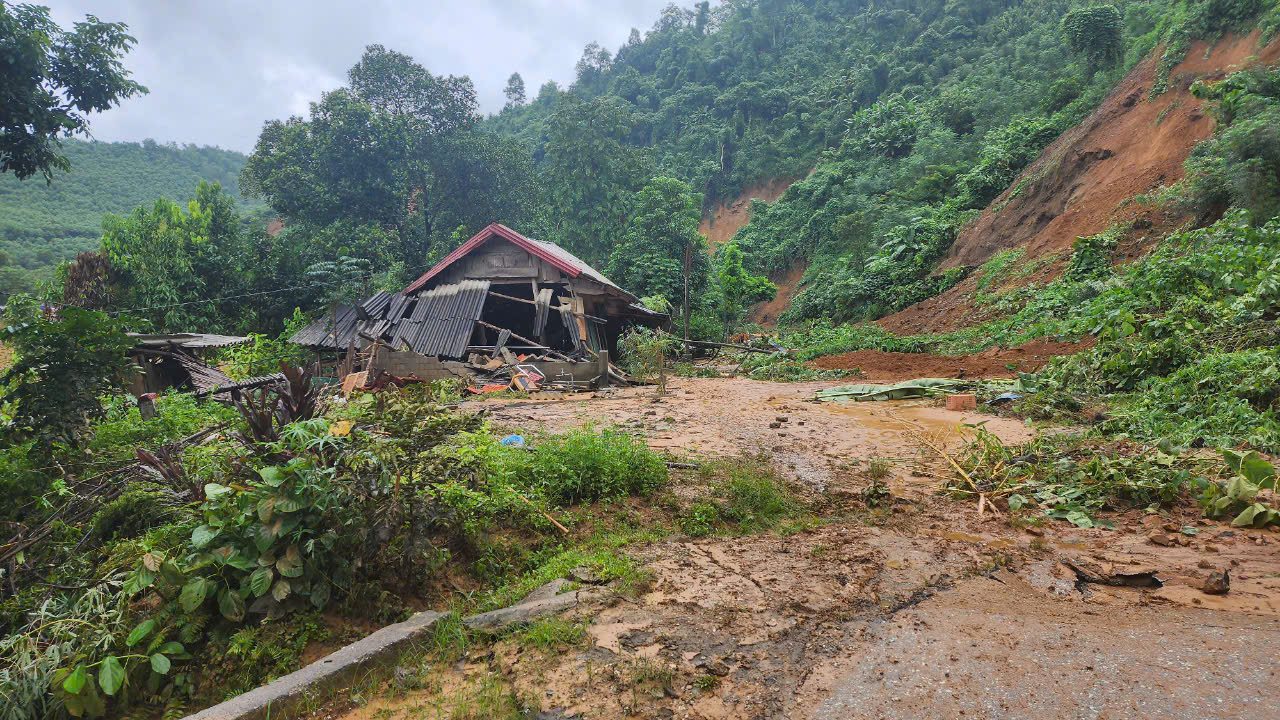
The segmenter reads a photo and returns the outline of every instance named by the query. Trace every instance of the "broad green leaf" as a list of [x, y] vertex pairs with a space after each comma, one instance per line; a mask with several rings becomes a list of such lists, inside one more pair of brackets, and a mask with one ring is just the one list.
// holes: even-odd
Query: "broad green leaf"
[[296, 546], [290, 545], [284, 556], [279, 559], [276, 564], [276, 568], [283, 577], [299, 577], [303, 574], [302, 560], [301, 556]]
[[211, 586], [211, 582], [203, 578], [195, 578], [190, 581], [184, 586], [180, 594], [180, 604], [184, 611], [189, 613], [195, 611], [204, 601]]
[[83, 664], [79, 664], [67, 677], [62, 684], [62, 688], [67, 692], [73, 695], [78, 695], [83, 689], [88, 677], [87, 670]]
[[254, 543], [259, 552], [265, 554], [277, 538], [273, 528], [280, 526], [278, 519], [276, 522], [256, 525], [254, 529]]
[[1008, 499], [1008, 505], [1011, 510], [1018, 510], [1025, 506], [1027, 502], [1027, 498], [1020, 494], [1014, 493]]
[[156, 620], [149, 618], [138, 625], [129, 635], [126, 639], [126, 646], [133, 647], [153, 631], [156, 625]]
[[118, 692], [123, 685], [125, 678], [124, 668], [115, 656], [108, 656], [102, 662], [98, 675], [99, 684], [106, 695], [113, 696]]
[[1261, 486], [1266, 482], [1275, 478], [1276, 472], [1274, 467], [1255, 452], [1251, 451], [1241, 459], [1239, 473], [1255, 485]]
[[275, 510], [285, 513], [295, 512], [302, 507], [302, 503], [298, 500], [281, 495], [273, 496]]
[[1244, 455], [1229, 449], [1224, 449], [1223, 454], [1224, 460], [1229, 468], [1234, 473], [1240, 473], [1240, 466]]
[[173, 561], [166, 561], [160, 567], [160, 576], [168, 583], [175, 586], [183, 584], [185, 580], [185, 576]]
[[165, 654], [157, 653], [150, 656], [150, 663], [153, 670], [160, 675], [164, 675], [168, 673], [171, 667], [171, 661]]
[[243, 620], [246, 608], [244, 600], [239, 595], [228, 588], [225, 588], [219, 592], [218, 598], [219, 610], [224, 617], [234, 622], [239, 622]]
[[1241, 475], [1237, 475], [1228, 482], [1227, 491], [1227, 496], [1232, 499], [1239, 500], [1246, 502], [1251, 502], [1259, 489]]
[[174, 641], [170, 641], [165, 643], [159, 648], [159, 652], [171, 655], [177, 655], [186, 653], [185, 648], [181, 643]]
[[278, 487], [285, 481], [285, 474], [277, 466], [268, 466], [259, 470], [259, 474], [264, 482], [271, 487]]
[[200, 525], [193, 531], [191, 541], [193, 546], [197, 549], [201, 549], [208, 545], [218, 534], [219, 531], [207, 525]]
[[1078, 527], [1083, 528], [1092, 528], [1094, 524], [1087, 514], [1081, 511], [1070, 511], [1066, 516], [1067, 520]]
[[155, 573], [143, 567], [138, 567], [131, 573], [127, 577], [122, 589], [126, 596], [132, 596], [144, 589], [151, 586], [155, 579]]
[[1253, 524], [1255, 516], [1260, 512], [1265, 512], [1266, 507], [1258, 503], [1247, 507], [1232, 520], [1232, 526], [1239, 527], [1250, 526]]
[[237, 569], [247, 571], [256, 567], [256, 562], [246, 557], [237, 550], [226, 558], [226, 564]]
[[262, 523], [266, 523], [270, 521], [274, 512], [276, 500], [274, 497], [267, 497], [260, 500], [257, 506], [258, 516]]
[[204, 488], [206, 497], [212, 499], [224, 495], [233, 491], [230, 487], [216, 483], [207, 483]]
[[291, 586], [288, 580], [282, 578], [275, 583], [271, 590], [273, 598], [278, 602], [283, 602], [288, 596], [291, 590]]
[[259, 567], [250, 575], [249, 582], [249, 586], [252, 592], [255, 597], [261, 597], [270, 589], [272, 580], [274, 576], [272, 569], [268, 567]]

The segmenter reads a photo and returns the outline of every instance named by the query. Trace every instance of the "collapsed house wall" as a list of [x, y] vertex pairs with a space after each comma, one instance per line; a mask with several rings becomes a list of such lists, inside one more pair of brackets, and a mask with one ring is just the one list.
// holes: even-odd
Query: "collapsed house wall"
[[381, 292], [354, 307], [340, 309], [334, 318], [324, 318], [298, 332], [289, 341], [320, 351], [331, 350], [340, 356], [381, 342], [398, 351], [407, 350], [445, 360], [463, 360], [475, 353], [497, 356], [504, 348], [527, 357], [527, 361], [597, 362], [602, 352], [617, 357], [617, 338], [631, 325], [661, 326], [669, 323], [669, 316], [638, 306], [636, 298], [560, 246], [527, 238], [495, 222], [467, 241], [401, 293]]

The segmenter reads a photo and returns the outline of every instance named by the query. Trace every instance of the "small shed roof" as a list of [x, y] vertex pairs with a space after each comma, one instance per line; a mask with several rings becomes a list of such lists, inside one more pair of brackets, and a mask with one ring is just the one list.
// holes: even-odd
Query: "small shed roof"
[[249, 343], [251, 339], [247, 337], [197, 333], [144, 334], [134, 333], [129, 333], [129, 337], [135, 341], [137, 347], [179, 347], [192, 350], [218, 348], [233, 346]]

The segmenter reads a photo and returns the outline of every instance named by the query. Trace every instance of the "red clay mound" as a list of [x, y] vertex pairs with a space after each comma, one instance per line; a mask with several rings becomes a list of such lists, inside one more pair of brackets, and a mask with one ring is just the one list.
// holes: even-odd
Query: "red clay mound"
[[[1059, 253], [1048, 275], [1055, 275], [1065, 263], [1075, 237], [1097, 234], [1114, 223], [1143, 218], [1142, 227], [1130, 248], [1132, 256], [1184, 220], [1126, 201], [1183, 177], [1182, 164], [1194, 146], [1211, 135], [1214, 124], [1188, 90], [1196, 79], [1216, 80], [1250, 62], [1273, 62], [1280, 54], [1280, 39], [1260, 49], [1256, 32], [1246, 37], [1228, 37], [1212, 48], [1197, 42], [1170, 75], [1169, 91], [1151, 100], [1146, 99], [1155, 80], [1158, 52], [1133, 70], [1090, 117], [1055, 140], [1029, 168], [971, 224], [961, 233], [938, 269], [980, 265], [1002, 250], [1024, 246], [1026, 261]], [[880, 326], [901, 334], [945, 331], [975, 323], [972, 280], [879, 321]], [[1045, 279], [1043, 273], [1022, 282]]]
[[1016, 377], [1015, 372], [1034, 372], [1055, 356], [1074, 354], [1091, 348], [1096, 341], [1090, 338], [1079, 343], [1046, 341], [1036, 341], [1008, 349], [993, 348], [978, 354], [956, 356], [887, 352], [867, 350], [822, 357], [815, 360], [813, 364], [822, 369], [860, 369], [867, 381], [883, 383], [926, 377], [979, 379]]

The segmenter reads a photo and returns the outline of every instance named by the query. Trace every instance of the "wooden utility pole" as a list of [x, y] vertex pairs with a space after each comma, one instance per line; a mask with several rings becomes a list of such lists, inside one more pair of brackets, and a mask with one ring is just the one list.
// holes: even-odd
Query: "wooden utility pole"
[[689, 341], [690, 317], [690, 308], [689, 287], [692, 263], [692, 255], [693, 249], [692, 244], [686, 243], [684, 262], [683, 284], [684, 298], [684, 318], [683, 339]]

